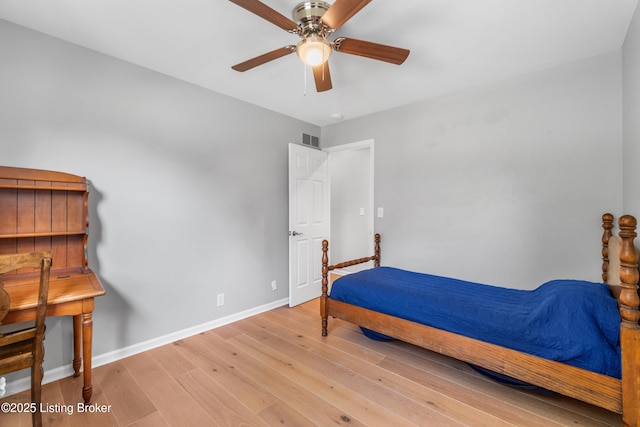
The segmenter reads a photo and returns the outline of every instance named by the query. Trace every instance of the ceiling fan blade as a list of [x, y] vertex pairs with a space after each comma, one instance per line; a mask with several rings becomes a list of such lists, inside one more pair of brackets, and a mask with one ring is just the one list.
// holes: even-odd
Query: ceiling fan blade
[[323, 92], [332, 89], [332, 85], [328, 60], [323, 64], [318, 66], [312, 67], [313, 71], [316, 88], [317, 92]]
[[380, 44], [355, 39], [343, 38], [339, 38], [334, 41], [334, 49], [339, 52], [356, 55], [400, 65], [406, 60], [410, 52], [409, 50]]
[[336, 0], [322, 17], [321, 19], [323, 23], [334, 30], [339, 28], [371, 1], [372, 0]]
[[283, 47], [248, 60], [231, 67], [236, 71], [243, 72], [258, 66], [279, 58], [287, 55], [295, 51], [295, 46], [289, 46]]
[[274, 24], [287, 31], [294, 32], [299, 32], [299, 26], [291, 20], [258, 0], [229, 0], [232, 2], [243, 8]]

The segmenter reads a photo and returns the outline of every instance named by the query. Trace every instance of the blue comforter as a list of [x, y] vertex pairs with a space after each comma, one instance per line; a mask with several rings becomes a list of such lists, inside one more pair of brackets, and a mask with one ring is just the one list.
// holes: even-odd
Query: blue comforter
[[619, 340], [620, 319], [616, 301], [610, 296], [607, 284], [572, 280], [556, 280], [548, 282], [533, 290], [510, 289], [385, 267], [380, 267], [340, 277], [332, 285], [331, 298], [366, 308], [545, 358], [561, 362], [617, 378], [621, 378], [621, 362]]

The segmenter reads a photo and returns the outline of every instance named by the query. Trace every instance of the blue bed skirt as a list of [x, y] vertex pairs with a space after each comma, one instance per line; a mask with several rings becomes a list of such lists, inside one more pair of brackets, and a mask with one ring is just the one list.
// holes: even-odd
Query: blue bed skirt
[[504, 288], [386, 267], [380, 267], [343, 276], [332, 284], [331, 298], [362, 307], [548, 359], [560, 362], [621, 379], [621, 355], [619, 341], [620, 319], [616, 301], [610, 294], [607, 284], [572, 280], [556, 280], [545, 283], [534, 290], [521, 290]]

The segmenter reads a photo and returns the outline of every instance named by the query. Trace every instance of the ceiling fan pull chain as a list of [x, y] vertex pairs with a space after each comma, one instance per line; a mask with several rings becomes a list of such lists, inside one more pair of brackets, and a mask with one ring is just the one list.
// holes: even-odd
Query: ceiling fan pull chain
[[322, 68], [322, 80], [325, 81], [325, 73], [326, 67], [325, 63], [323, 63]]
[[307, 68], [306, 64], [303, 64], [304, 74], [304, 82], [303, 95], [306, 96], [307, 96]]

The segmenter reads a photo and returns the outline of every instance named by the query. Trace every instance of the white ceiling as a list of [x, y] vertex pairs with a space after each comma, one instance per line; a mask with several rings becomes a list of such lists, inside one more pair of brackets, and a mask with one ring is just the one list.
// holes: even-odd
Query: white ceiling
[[[334, 53], [330, 60], [333, 90], [316, 94], [311, 71], [307, 71], [305, 95], [305, 67], [295, 55], [289, 55], [243, 73], [233, 71], [230, 66], [258, 55], [298, 41], [297, 37], [226, 0], [0, 0], [0, 18], [278, 112], [321, 126], [333, 123], [332, 114], [339, 113], [349, 119], [470, 87], [481, 85], [621, 48], [638, 0], [373, 0], [331, 37], [344, 36], [411, 49], [411, 54], [403, 65], [398, 66], [342, 53]], [[262, 0], [269, 6], [288, 17], [298, 0]]]

